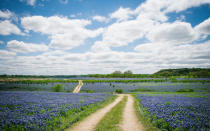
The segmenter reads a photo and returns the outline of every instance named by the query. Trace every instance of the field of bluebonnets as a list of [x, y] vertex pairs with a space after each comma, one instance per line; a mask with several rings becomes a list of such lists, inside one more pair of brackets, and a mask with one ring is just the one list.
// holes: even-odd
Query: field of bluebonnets
[[82, 93], [78, 94], [68, 93], [44, 92], [39, 92], [17, 91], [2, 91], [0, 94], [0, 130], [45, 130], [64, 129], [70, 126], [74, 123], [78, 121], [82, 115], [86, 115], [96, 110], [97, 106], [109, 98], [112, 94], [96, 93], [87, 94]]
[[[80, 120], [81, 117], [91, 113], [99, 107], [101, 103], [107, 100], [113, 96], [112, 93], [119, 89], [124, 93], [134, 93], [139, 103], [140, 110], [144, 117], [156, 126], [162, 130], [210, 130], [210, 101], [210, 85], [209, 78], [192, 78], [188, 79], [184, 78], [180, 78], [175, 80], [165, 79], [152, 79], [114, 78], [92, 78], [91, 80], [87, 79], [83, 79], [83, 86], [79, 94], [74, 94], [70, 93], [78, 83], [74, 80], [54, 80], [32, 81], [6, 82], [0, 83], [0, 130], [23, 130], [21, 129], [30, 130], [39, 130], [64, 129], [70, 126], [74, 123]], [[59, 92], [54, 92], [53, 88], [60, 84], [62, 88]]]
[[210, 95], [208, 94], [197, 96], [196, 97], [190, 96], [185, 96], [185, 94], [161, 94], [157, 95], [153, 94], [136, 94], [136, 96], [140, 103], [141, 111], [147, 119], [149, 119], [154, 125], [163, 130], [180, 130], [184, 131], [189, 130], [196, 131], [200, 130], [202, 131], [206, 131], [210, 129]]
[[209, 82], [203, 83], [196, 82], [196, 83], [181, 83], [161, 82], [149, 82], [131, 83], [113, 82], [112, 83], [106, 82], [101, 82], [97, 83], [84, 83], [83, 88], [80, 90], [84, 92], [86, 91], [99, 92], [113, 92], [117, 89], [119, 89], [123, 90], [124, 93], [141, 92], [181, 92], [184, 90], [194, 92], [210, 92], [210, 84]]

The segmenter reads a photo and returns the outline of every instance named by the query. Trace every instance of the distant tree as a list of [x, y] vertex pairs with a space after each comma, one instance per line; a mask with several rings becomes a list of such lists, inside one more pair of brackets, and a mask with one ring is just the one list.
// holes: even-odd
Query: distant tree
[[125, 74], [133, 74], [131, 70], [128, 70], [123, 73]]
[[120, 71], [115, 71], [111, 74], [122, 74], [122, 72]]

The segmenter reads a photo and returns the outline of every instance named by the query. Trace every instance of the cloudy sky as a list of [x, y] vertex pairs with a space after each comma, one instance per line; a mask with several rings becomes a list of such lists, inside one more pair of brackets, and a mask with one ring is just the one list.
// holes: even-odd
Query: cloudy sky
[[53, 75], [83, 74], [102, 73], [110, 73], [116, 70], [124, 71], [129, 69], [136, 73], [154, 73], [160, 69], [171, 68], [197, 67], [210, 68], [210, 0], [172, 0], [1, 0], [0, 7], [0, 74], [20, 74]]

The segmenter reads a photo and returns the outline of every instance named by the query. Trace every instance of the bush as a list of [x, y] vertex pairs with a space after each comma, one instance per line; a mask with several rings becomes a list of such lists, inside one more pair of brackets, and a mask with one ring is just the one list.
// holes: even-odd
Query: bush
[[115, 92], [120, 94], [124, 92], [123, 91], [122, 89], [116, 89]]
[[92, 90], [86, 90], [86, 93], [94, 93], [94, 91]]
[[64, 87], [63, 88], [62, 84], [58, 84], [54, 87], [52, 87], [53, 92], [59, 92], [63, 91]]
[[180, 89], [175, 92], [194, 92], [194, 90], [192, 89]]

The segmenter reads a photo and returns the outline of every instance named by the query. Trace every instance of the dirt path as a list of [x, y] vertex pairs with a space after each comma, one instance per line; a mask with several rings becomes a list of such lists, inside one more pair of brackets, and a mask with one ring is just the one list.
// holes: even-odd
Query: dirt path
[[83, 84], [82, 80], [79, 80], [79, 84], [77, 85], [73, 91], [73, 93], [79, 93], [80, 90], [83, 85]]
[[138, 118], [137, 118], [135, 109], [134, 104], [134, 98], [130, 95], [128, 93], [127, 97], [128, 95], [128, 99], [125, 107], [123, 113], [123, 119], [121, 123], [120, 122], [120, 127], [122, 130], [123, 131], [144, 131], [144, 129], [140, 122], [138, 120]]
[[124, 95], [119, 95], [118, 99], [117, 97], [115, 101], [101, 109], [100, 109], [94, 113], [92, 114], [88, 117], [73, 127], [66, 130], [69, 131], [93, 131], [99, 121], [104, 117], [106, 113], [110, 111], [114, 106], [122, 100], [123, 96]]

